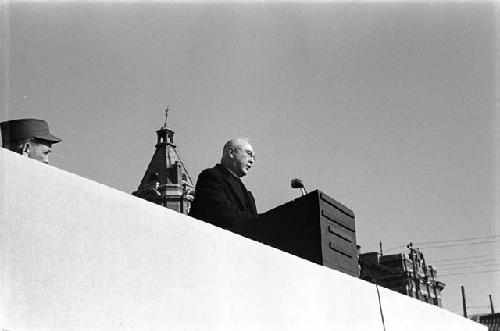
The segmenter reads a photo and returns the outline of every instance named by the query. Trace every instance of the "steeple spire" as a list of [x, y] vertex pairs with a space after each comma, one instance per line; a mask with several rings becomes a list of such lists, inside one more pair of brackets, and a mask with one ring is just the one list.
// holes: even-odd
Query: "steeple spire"
[[175, 148], [176, 147], [173, 143], [173, 139], [174, 131], [168, 128], [167, 124], [168, 114], [170, 110], [168, 105], [165, 110], [165, 120], [164, 124], [157, 132], [158, 137], [157, 146], [161, 144], [169, 144]]

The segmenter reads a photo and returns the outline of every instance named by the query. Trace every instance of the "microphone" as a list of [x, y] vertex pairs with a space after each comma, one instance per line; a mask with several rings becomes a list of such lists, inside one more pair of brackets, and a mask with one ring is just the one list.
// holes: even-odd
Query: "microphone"
[[306, 195], [307, 193], [301, 180], [297, 178], [295, 178], [291, 180], [291, 188], [298, 189], [300, 189], [302, 194], [302, 196]]

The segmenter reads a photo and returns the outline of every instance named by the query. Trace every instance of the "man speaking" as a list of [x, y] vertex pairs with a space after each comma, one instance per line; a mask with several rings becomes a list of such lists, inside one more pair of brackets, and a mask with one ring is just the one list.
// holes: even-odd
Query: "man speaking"
[[252, 193], [246, 189], [240, 178], [246, 175], [255, 162], [255, 155], [252, 147], [246, 138], [238, 138], [230, 140], [224, 145], [222, 157], [220, 163], [211, 168], [203, 170], [200, 174], [195, 189], [195, 197], [192, 203], [189, 215], [196, 218], [226, 229], [230, 229], [235, 226], [243, 223], [257, 216], [257, 212], [254, 199]]

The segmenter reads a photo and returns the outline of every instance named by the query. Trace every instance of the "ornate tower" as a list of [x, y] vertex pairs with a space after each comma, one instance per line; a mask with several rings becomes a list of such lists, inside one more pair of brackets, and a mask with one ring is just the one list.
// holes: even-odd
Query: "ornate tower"
[[182, 213], [187, 214], [194, 196], [194, 186], [185, 166], [180, 157], [173, 142], [174, 131], [167, 127], [167, 120], [169, 108], [165, 109], [165, 123], [157, 132], [157, 142], [155, 146], [155, 152], [152, 158], [137, 190], [131, 194], [136, 196]]

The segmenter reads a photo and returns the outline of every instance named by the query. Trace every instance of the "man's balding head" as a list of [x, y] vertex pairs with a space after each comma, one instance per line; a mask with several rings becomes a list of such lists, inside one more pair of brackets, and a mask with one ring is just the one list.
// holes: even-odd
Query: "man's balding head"
[[239, 177], [245, 176], [255, 161], [255, 155], [252, 147], [249, 142], [247, 138], [235, 138], [227, 141], [223, 148], [223, 152], [221, 160], [221, 164], [230, 170]]

